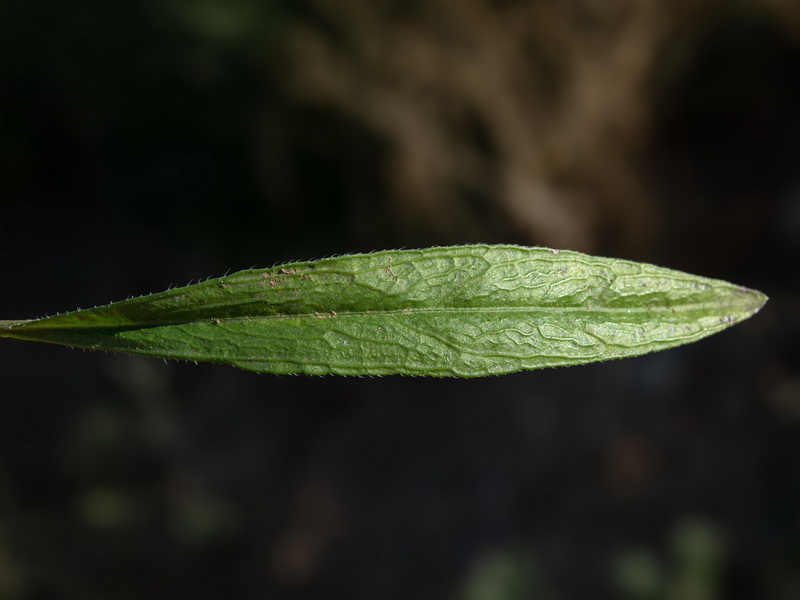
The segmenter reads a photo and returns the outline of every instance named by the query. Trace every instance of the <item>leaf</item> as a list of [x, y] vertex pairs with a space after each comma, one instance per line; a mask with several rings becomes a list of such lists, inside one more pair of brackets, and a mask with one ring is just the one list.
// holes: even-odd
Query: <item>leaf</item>
[[358, 254], [245, 271], [177, 289], [37, 320], [0, 322], [0, 337], [36, 340], [86, 348], [128, 352], [168, 358], [227, 363], [258, 372], [360, 375], [398, 374], [473, 377], [554, 366], [579, 364], [643, 354], [699, 340], [754, 315], [768, 299], [759, 291], [646, 264], [584, 255], [575, 252], [505, 245], [472, 245]]

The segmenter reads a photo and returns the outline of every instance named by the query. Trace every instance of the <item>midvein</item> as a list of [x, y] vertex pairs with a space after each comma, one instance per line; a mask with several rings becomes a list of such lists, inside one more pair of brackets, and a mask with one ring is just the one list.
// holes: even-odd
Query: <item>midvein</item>
[[[576, 313], [580, 315], [605, 314], [639, 314], [664, 315], [703, 310], [709, 308], [709, 303], [694, 303], [671, 306], [650, 306], [642, 308], [593, 306], [589, 305], [564, 307], [552, 306], [430, 307], [411, 307], [383, 310], [325, 310], [297, 313], [279, 313], [264, 315], [245, 314], [234, 316], [215, 316], [214, 312], [205, 311], [196, 317], [170, 320], [116, 322], [112, 321], [89, 323], [47, 323], [51, 320], [59, 321], [58, 317], [26, 322], [3, 330], [6, 335], [12, 336], [15, 331], [51, 329], [112, 329], [129, 330], [143, 328], [165, 327], [198, 324], [209, 324], [289, 320], [294, 319], [333, 319], [384, 316], [398, 317], [429, 314], [477, 314], [528, 313], [563, 314]], [[228, 313], [231, 307], [223, 307]]]

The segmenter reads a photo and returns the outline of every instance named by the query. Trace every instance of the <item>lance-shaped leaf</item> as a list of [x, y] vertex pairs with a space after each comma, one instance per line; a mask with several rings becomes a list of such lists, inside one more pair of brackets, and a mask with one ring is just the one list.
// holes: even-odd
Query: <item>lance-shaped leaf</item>
[[570, 365], [638, 355], [696, 341], [754, 315], [768, 299], [759, 291], [637, 262], [588, 256], [574, 252], [504, 245], [474, 245], [358, 254], [245, 271], [193, 285], [98, 307], [30, 321], [0, 321], [0, 336], [170, 358], [228, 363], [256, 372], [367, 375], [399, 374], [472, 377], [562, 365]]

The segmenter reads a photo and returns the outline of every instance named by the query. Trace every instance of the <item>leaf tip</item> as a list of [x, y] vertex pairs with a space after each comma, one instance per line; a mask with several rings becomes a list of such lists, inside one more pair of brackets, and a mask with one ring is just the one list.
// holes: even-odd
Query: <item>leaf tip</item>
[[762, 309], [769, 299], [767, 295], [757, 290], [744, 287], [738, 287], [733, 292], [735, 301], [730, 305], [734, 313], [725, 318], [731, 325], [742, 321], [748, 319], [756, 314]]
[[755, 315], [757, 313], [765, 306], [769, 299], [767, 295], [757, 290], [746, 288], [742, 288], [743, 294], [748, 298], [747, 306], [748, 308], [749, 316]]
[[30, 322], [30, 320], [18, 321], [4, 320], [0, 320], [0, 336], [7, 337], [12, 334], [6, 333], [6, 331], [25, 324]]

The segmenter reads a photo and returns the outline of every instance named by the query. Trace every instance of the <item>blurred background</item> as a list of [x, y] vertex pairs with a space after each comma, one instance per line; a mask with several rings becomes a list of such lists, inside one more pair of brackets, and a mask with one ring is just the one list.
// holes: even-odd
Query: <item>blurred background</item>
[[650, 262], [763, 290], [772, 300], [757, 318], [698, 344], [637, 359], [468, 381], [403, 378], [279, 377], [249, 373], [225, 366], [184, 364], [3, 340], [0, 351], [0, 599], [293, 598], [521, 600], [656, 599], [800, 598], [800, 367], [791, 350], [800, 332], [800, 5], [794, 0], [178, 0], [1, 0], [0, 5], [0, 319], [29, 318], [156, 291], [227, 271], [354, 251], [476, 242], [543, 245]]

